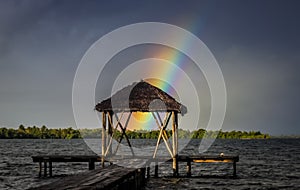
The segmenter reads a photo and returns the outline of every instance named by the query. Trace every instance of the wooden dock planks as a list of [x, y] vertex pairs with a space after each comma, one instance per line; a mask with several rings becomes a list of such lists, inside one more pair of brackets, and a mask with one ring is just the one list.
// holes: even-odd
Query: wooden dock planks
[[130, 168], [126, 168], [115, 165], [111, 165], [109, 166], [89, 171], [75, 175], [65, 177], [58, 180], [52, 183], [31, 189], [32, 190], [42, 189], [45, 190], [56, 190], [75, 189], [79, 190], [88, 189], [100, 189], [98, 190], [105, 189], [140, 189], [144, 185], [145, 179], [145, 170], [136, 169]]
[[[104, 161], [102, 157], [95, 155], [86, 156], [78, 155], [43, 155], [39, 156], [32, 156], [33, 162], [39, 162], [39, 176], [41, 176], [43, 170], [42, 166], [44, 162], [44, 176], [47, 176], [48, 169], [50, 177], [52, 176], [52, 162], [89, 162], [89, 170], [93, 170], [95, 167], [95, 162], [99, 162]], [[147, 156], [123, 156], [119, 157], [115, 156], [113, 157], [105, 157], [105, 162], [108, 162], [130, 167], [131, 164], [133, 168], [146, 168], [148, 178], [150, 175], [150, 167], [151, 163], [155, 162], [155, 177], [158, 177], [158, 162], [173, 162], [173, 159], [169, 157], [160, 157], [154, 158]], [[177, 155], [177, 162], [186, 162], [186, 168], [187, 176], [191, 176], [191, 162], [198, 163], [210, 163], [214, 162], [229, 163], [233, 163], [233, 176], [236, 176], [236, 164], [239, 160], [239, 156], [227, 155]]]

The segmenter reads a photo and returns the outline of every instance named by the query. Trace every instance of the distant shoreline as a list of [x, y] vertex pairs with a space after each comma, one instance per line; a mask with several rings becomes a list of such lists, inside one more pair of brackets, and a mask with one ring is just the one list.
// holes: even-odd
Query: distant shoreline
[[[57, 128], [59, 129], [48, 128], [45, 126], [39, 127], [41, 128], [35, 126], [31, 127], [27, 127], [20, 125], [18, 129], [6, 128], [0, 128], [0, 139], [69, 139], [92, 138], [101, 138], [102, 129], [81, 129], [79, 130], [71, 128]], [[201, 129], [193, 131], [178, 129], [178, 135], [179, 139], [199, 139], [206, 138], [229, 139], [259, 139], [282, 138], [290, 138], [290, 136], [270, 136], [269, 134], [265, 134], [258, 131], [248, 131], [250, 132], [242, 131], [208, 131]], [[154, 130], [150, 131], [146, 130], [137, 130], [131, 131], [129, 130], [125, 132], [129, 139], [157, 139], [159, 135], [159, 130]], [[114, 130], [114, 138], [120, 138], [121, 132], [117, 130]], [[172, 136], [171, 130], [166, 130], [168, 137]], [[291, 136], [293, 138], [299, 138], [300, 136]]]
[[[93, 129], [74, 129], [70, 127], [68, 128], [47, 128], [46, 126], [38, 127], [35, 126], [31, 127], [25, 127], [21, 124], [18, 129], [1, 127], [0, 130], [0, 139], [80, 139], [85, 138], [96, 139], [101, 138], [102, 130], [101, 128]], [[201, 129], [194, 131], [184, 130], [179, 128], [178, 133], [179, 139], [199, 139], [206, 138], [229, 139], [239, 139], [243, 140], [260, 139], [299, 139], [300, 135], [271, 135], [262, 133], [259, 131], [227, 131], [208, 131]], [[157, 139], [159, 134], [159, 130], [137, 130], [131, 131], [129, 130], [125, 132], [129, 139]], [[115, 130], [115, 138], [119, 138], [121, 135], [120, 131]], [[168, 136], [171, 137], [171, 131], [167, 129]]]

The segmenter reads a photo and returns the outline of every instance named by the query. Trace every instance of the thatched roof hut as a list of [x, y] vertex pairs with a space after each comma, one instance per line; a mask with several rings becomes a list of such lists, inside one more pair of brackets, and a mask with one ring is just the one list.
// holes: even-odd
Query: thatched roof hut
[[[152, 158], [155, 158], [159, 146], [159, 142], [163, 139], [166, 147], [173, 160], [173, 172], [174, 176], [178, 175], [178, 163], [177, 159], [178, 153], [178, 113], [183, 115], [187, 112], [187, 108], [165, 92], [158, 88], [144, 81], [134, 83], [118, 91], [111, 97], [99, 103], [95, 106], [95, 110], [102, 112], [102, 166], [104, 166], [105, 158], [109, 155], [115, 155], [124, 136], [126, 140], [133, 156], [136, 155], [135, 154], [126, 133], [127, 126], [131, 116], [132, 112], [150, 112], [155, 120], [160, 133]], [[112, 152], [112, 141], [114, 134], [114, 130], [119, 127], [121, 130], [121, 136], [113, 154]], [[172, 118], [172, 146], [167, 142], [169, 138], [166, 131], [170, 118]], [[129, 112], [126, 123], [123, 125], [121, 119], [124, 112]], [[162, 121], [158, 112], [166, 112], [164, 121]], [[113, 115], [117, 122], [116, 126], [113, 126]], [[120, 119], [118, 113], [122, 112]]]
[[175, 100], [175, 99], [165, 92], [158, 88], [144, 81], [136, 82], [122, 89], [117, 92], [111, 97], [102, 101], [95, 106], [95, 109], [100, 112], [138, 112], [136, 111], [143, 112], [170, 112], [174, 111], [183, 115], [187, 112], [187, 108], [183, 105]]

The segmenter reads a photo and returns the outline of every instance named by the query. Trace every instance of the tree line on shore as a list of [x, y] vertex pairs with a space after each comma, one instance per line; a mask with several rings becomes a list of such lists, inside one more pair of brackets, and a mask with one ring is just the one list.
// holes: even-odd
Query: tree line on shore
[[40, 128], [35, 126], [31, 127], [25, 127], [21, 124], [18, 129], [8, 128], [0, 128], [0, 138], [3, 139], [68, 139], [81, 138], [81, 135], [79, 131], [71, 128], [66, 128], [60, 129], [62, 128], [56, 129], [48, 128], [45, 126], [40, 127]]
[[[20, 125], [18, 129], [6, 128], [0, 128], [0, 139], [65, 139], [88, 138], [101, 138], [101, 128], [95, 129], [79, 129], [79, 130], [71, 128], [48, 128], [45, 126], [39, 127], [41, 128], [35, 126], [31, 127], [27, 127]], [[201, 129], [193, 131], [178, 129], [178, 137], [182, 139], [187, 139], [191, 138], [195, 139], [208, 138], [233, 139], [266, 139], [270, 138], [270, 134], [264, 134], [259, 131], [252, 131], [248, 132], [244, 131], [230, 131], [226, 132], [222, 131], [208, 131]], [[157, 139], [159, 135], [160, 131], [158, 130], [154, 130], [150, 131], [146, 130], [127, 130], [126, 133], [129, 139]], [[121, 138], [121, 132], [115, 129], [114, 134], [114, 138]], [[171, 129], [166, 131], [168, 137], [171, 137]]]

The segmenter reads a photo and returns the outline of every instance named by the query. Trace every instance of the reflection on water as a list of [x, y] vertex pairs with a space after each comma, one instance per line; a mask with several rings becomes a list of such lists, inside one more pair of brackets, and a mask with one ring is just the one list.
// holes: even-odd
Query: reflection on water
[[[237, 165], [237, 172], [238, 176], [235, 180], [227, 177], [232, 173], [232, 164], [204, 163], [196, 164], [192, 165], [192, 175], [203, 176], [200, 178], [179, 178], [179, 179], [164, 177], [156, 179], [152, 177], [147, 184], [146, 189], [197, 189], [201, 188], [222, 189], [262, 189], [267, 188], [300, 189], [300, 139], [270, 139], [268, 140], [217, 140], [206, 154], [219, 154], [222, 152], [225, 154], [239, 154], [240, 160]], [[32, 162], [31, 156], [41, 154], [65, 154], [88, 155], [93, 153], [85, 144], [83, 140], [27, 140], [13, 139], [11, 140], [0, 140], [0, 189], [25, 189], [31, 187], [49, 183], [58, 179], [62, 176], [69, 175], [87, 170], [87, 163], [53, 163], [53, 178], [38, 178], [38, 164]], [[136, 150], [145, 150], [139, 154], [151, 154], [152, 147], [157, 142], [154, 140], [133, 140], [132, 143]], [[180, 154], [197, 154], [198, 150], [199, 140], [192, 140], [184, 150]], [[164, 163], [159, 168], [159, 176], [170, 176], [172, 171], [169, 163]], [[94, 148], [100, 150], [100, 139], [93, 139]], [[159, 151], [161, 155], [168, 154], [162, 143]], [[180, 174], [185, 176], [185, 166], [182, 162], [180, 166]], [[122, 146], [120, 151], [124, 153], [130, 151], [126, 146]], [[100, 167], [99, 163], [95, 167]]]

